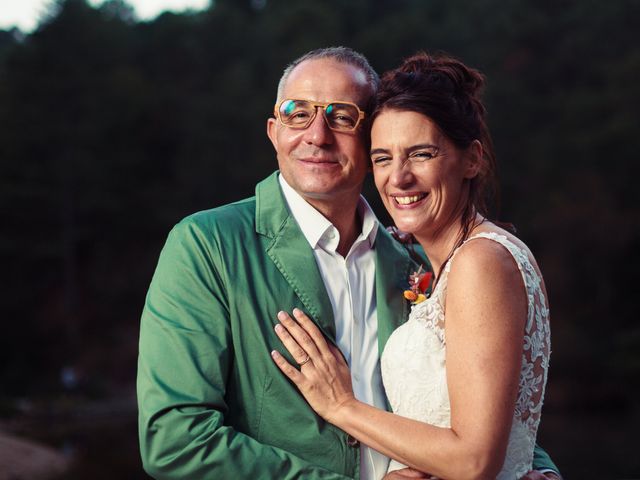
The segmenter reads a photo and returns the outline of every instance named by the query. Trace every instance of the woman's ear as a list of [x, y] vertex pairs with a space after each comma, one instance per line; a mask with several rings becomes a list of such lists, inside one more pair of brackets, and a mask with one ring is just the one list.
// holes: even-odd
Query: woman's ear
[[469, 146], [467, 150], [466, 167], [464, 178], [470, 179], [474, 178], [486, 168], [485, 163], [486, 161], [483, 155], [483, 147], [479, 140], [475, 139]]

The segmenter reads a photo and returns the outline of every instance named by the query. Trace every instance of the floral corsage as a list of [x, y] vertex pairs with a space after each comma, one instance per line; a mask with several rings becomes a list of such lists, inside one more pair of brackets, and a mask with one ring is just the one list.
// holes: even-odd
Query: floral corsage
[[413, 273], [409, 277], [409, 289], [403, 292], [404, 298], [408, 300], [413, 304], [417, 304], [422, 302], [427, 299], [426, 293], [432, 280], [433, 274], [432, 272], [422, 272], [422, 264], [418, 271]]

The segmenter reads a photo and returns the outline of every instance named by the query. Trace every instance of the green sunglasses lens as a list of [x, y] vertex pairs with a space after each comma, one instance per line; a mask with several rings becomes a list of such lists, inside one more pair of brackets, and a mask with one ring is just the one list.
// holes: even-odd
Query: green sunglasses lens
[[334, 130], [343, 131], [349, 131], [355, 129], [358, 123], [360, 116], [360, 112], [356, 106], [340, 102], [332, 103], [326, 105], [318, 104], [303, 100], [284, 100], [279, 107], [279, 115], [283, 124], [296, 128], [307, 128], [315, 116], [318, 107], [323, 108], [323, 113], [329, 127]]

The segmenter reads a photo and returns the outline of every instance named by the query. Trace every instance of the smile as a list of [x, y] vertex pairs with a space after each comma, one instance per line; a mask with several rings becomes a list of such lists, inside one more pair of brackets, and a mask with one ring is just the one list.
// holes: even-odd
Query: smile
[[417, 202], [421, 200], [427, 196], [427, 194], [425, 193], [421, 193], [419, 194], [403, 196], [393, 196], [393, 198], [397, 204], [402, 205], [409, 205]]
[[307, 158], [300, 158], [299, 161], [309, 166], [335, 166], [339, 163], [334, 159], [330, 158], [314, 157]]

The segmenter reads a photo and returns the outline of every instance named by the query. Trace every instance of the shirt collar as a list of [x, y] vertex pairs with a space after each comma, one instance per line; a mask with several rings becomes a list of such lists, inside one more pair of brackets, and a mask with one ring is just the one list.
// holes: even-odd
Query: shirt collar
[[[331, 222], [306, 201], [302, 196], [289, 185], [281, 174], [278, 176], [285, 200], [292, 214], [310, 245], [314, 249], [319, 246], [336, 250], [338, 241], [338, 232]], [[362, 230], [356, 242], [364, 238], [368, 240], [370, 247], [373, 248], [379, 223], [371, 208], [361, 194], [358, 203], [357, 210], [362, 222]], [[327, 245], [336, 243], [334, 247]]]

